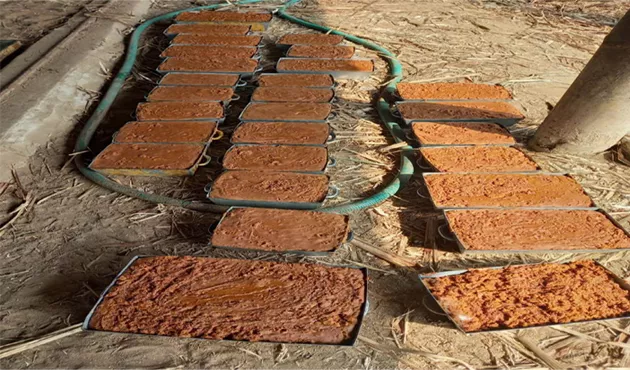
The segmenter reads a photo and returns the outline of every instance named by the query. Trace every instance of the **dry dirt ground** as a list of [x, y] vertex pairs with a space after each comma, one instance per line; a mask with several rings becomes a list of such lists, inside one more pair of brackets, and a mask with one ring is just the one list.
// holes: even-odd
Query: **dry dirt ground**
[[[149, 367], [154, 368], [396, 368], [529, 368], [555, 366], [630, 366], [629, 322], [625, 320], [470, 336], [458, 332], [429, 299], [417, 281], [417, 274], [434, 270], [594, 258], [626, 279], [630, 273], [629, 253], [581, 255], [572, 254], [463, 256], [452, 252], [454, 246], [424, 236], [428, 220], [441, 221], [429, 203], [416, 195], [420, 179], [415, 177], [404, 191], [377, 207], [351, 215], [356, 238], [416, 261], [417, 268], [400, 268], [376, 258], [351, 245], [344, 246], [332, 258], [304, 259], [289, 256], [283, 260], [359, 264], [370, 268], [369, 312], [355, 348], [325, 346], [219, 342], [83, 332], [0, 361], [0, 368], [100, 367], [105, 368]], [[148, 204], [101, 189], [83, 178], [69, 161], [75, 135], [55, 138], [33, 158], [28, 168], [17, 172], [20, 183], [0, 185], [0, 206], [4, 222], [12, 217], [9, 213], [31, 198], [30, 205], [0, 237], [0, 345], [34, 337], [81, 322], [100, 292], [133, 255], [176, 254], [279, 260], [271, 255], [221, 252], [208, 247], [208, 228], [219, 216]], [[578, 73], [610, 29], [609, 24], [630, 6], [628, 1], [597, 2], [443, 1], [309, 1], [291, 10], [295, 14], [371, 40], [395, 52], [403, 63], [406, 81], [462, 81], [500, 83], [510, 88], [528, 118], [512, 131], [524, 143]], [[384, 131], [371, 104], [377, 89], [387, 81], [386, 62], [377, 60], [377, 71], [369, 81], [340, 83], [336, 107], [339, 117], [332, 122], [339, 139], [329, 147], [340, 163], [330, 174], [341, 190], [340, 204], [371, 194], [391, 180], [397, 166], [399, 153], [388, 147], [393, 142]], [[571, 172], [595, 200], [627, 228], [630, 222], [630, 170], [604, 156], [589, 158], [533, 153], [546, 170]], [[140, 63], [90, 147], [94, 153], [103, 148], [117, 129], [130, 119], [133, 109], [159, 78], [153, 71], [158, 62], [157, 53], [168, 42], [159, 34], [165, 25], [158, 26], [144, 39]], [[215, 177], [221, 167], [216, 161], [189, 180], [122, 178], [118, 181], [140, 188], [180, 198], [203, 199], [203, 185]], [[301, 29], [277, 18], [267, 33], [264, 63], [269, 69], [277, 56], [270, 44], [281, 34]], [[152, 15], [190, 6], [191, 2], [153, 0]], [[226, 138], [212, 147], [213, 156], [219, 157], [229, 146]], [[239, 109], [237, 103], [223, 129], [229, 134]], [[361, 55], [378, 58], [373, 52], [361, 50]], [[86, 118], [77, 117], [77, 133]]]

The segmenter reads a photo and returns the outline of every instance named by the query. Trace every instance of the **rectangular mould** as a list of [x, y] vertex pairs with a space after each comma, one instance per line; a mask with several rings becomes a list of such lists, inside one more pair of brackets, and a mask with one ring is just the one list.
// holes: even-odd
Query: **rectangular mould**
[[[249, 120], [243, 118], [243, 114], [245, 113], [249, 106], [255, 103], [263, 103], [261, 102], [249, 102], [245, 107], [241, 113], [240, 113], [238, 118], [240, 122], [290, 122], [313, 123], [327, 123], [331, 120], [336, 118], [337, 114], [331, 110], [329, 114], [326, 119], [320, 120], [297, 120], [293, 119], [289, 120], [271, 119]], [[326, 104], [324, 103], [312, 103], [315, 104]], [[274, 103], [282, 103], [280, 102], [271, 102]], [[291, 103], [297, 103], [296, 101]]]
[[[462, 121], [452, 120], [450, 121], [412, 121], [408, 124], [409, 128], [409, 132], [407, 132], [406, 137], [420, 148], [425, 147], [452, 147], [475, 146], [501, 146], [512, 147], [518, 144], [516, 141], [513, 143], [507, 143], [503, 144], [499, 143], [479, 144], [468, 143], [460, 144], [422, 144], [419, 139], [414, 135], [413, 128], [413, 123], [429, 123], [452, 122], [463, 122], [485, 124], [491, 124], [493, 123], [503, 127], [505, 130], [507, 126], [491, 121]], [[512, 134], [506, 130], [508, 134]]]
[[[321, 88], [330, 88], [335, 89], [338, 85], [336, 81], [334, 76], [330, 75], [332, 79], [332, 84], [328, 86], [285, 86], [288, 87], [302, 87]], [[259, 78], [265, 76], [273, 75], [277, 75], [280, 73], [260, 73], [257, 78]], [[295, 73], [289, 72], [285, 72], [288, 74], [313, 74], [313, 73], [293, 72]], [[281, 87], [279, 86], [268, 86], [271, 87]], [[323, 73], [321, 74], [325, 74], [327, 73]]]
[[[163, 82], [165, 78], [169, 75], [187, 74], [193, 74], [188, 72], [168, 72], [164, 73], [160, 80], [159, 79], [158, 85], [163, 86], [199, 86], [201, 87], [206, 86], [229, 87], [233, 88], [242, 87], [247, 85], [247, 81], [241, 81], [241, 75], [234, 73], [230, 75], [238, 75], [236, 82], [232, 85], [200, 85], [178, 84], [167, 84]], [[194, 74], [203, 75], [229, 75], [229, 73], [222, 73], [198, 72]]]
[[[328, 127], [329, 135], [326, 141], [318, 144], [292, 144], [288, 143], [284, 144], [268, 143], [260, 143], [238, 142], [233, 142], [233, 135], [231, 135], [230, 144], [235, 145], [322, 145], [324, 146], [331, 142], [332, 142], [336, 139], [336, 135], [331, 127], [325, 122], [304, 122], [300, 121], [296, 122], [291, 120], [291, 123], [304, 124], [310, 124], [327, 125]], [[251, 122], [253, 121], [246, 122], [240, 121], [235, 128], [233, 132], [235, 132], [241, 126], [248, 123], [257, 123], [272, 122], [270, 121], [257, 121]]]
[[[209, 45], [187, 44], [172, 44], [167, 47], [163, 52], [164, 53], [169, 49], [174, 46], [196, 46], [203, 47], [207, 46], [214, 47], [219, 47], [242, 48], [254, 48], [256, 49], [252, 55], [248, 57], [237, 57], [240, 58], [247, 58], [254, 59], [259, 61], [261, 58], [260, 51], [261, 45], [255, 46], [250, 46], [228, 45]], [[162, 52], [160, 55], [161, 60], [164, 60], [168, 58], [174, 58], [167, 56], [162, 56]]]
[[[119, 133], [117, 130], [112, 136], [112, 143], [117, 144], [189, 144], [210, 145], [211, 142], [219, 140], [225, 135], [222, 131], [218, 129], [218, 123], [210, 134], [208, 140], [201, 142], [178, 141], [160, 142], [119, 142], [116, 140]], [[162, 123], [170, 121], [129, 121], [125, 125], [135, 122], [153, 123], [157, 122]], [[172, 124], [177, 125], [177, 122]], [[189, 122], [194, 122], [193, 120]]]
[[[372, 59], [366, 58], [359, 58], [355, 57], [354, 60], [368, 60], [372, 62], [373, 67], [373, 71], [310, 71], [288, 70], [283, 70], [276, 68], [278, 73], [303, 74], [327, 74], [332, 75], [335, 80], [341, 79], [360, 80], [365, 80], [369, 79], [374, 71], [374, 64]], [[282, 60], [289, 59], [305, 59], [303, 58], [291, 58], [281, 57], [278, 62], [279, 64]], [[318, 58], [312, 60], [324, 59], [328, 59], [326, 58]], [[342, 59], [332, 59], [335, 60], [344, 60]]]
[[[516, 171], [496, 172], [494, 173], [511, 174], [533, 174], [542, 172], [542, 170], [538, 164], [534, 160], [531, 156], [526, 153], [515, 146], [511, 145], [493, 144], [487, 145], [429, 145], [421, 146], [421, 148], [441, 148], [464, 147], [491, 147], [500, 146], [512, 147], [520, 151], [528, 159], [535, 163], [536, 163], [536, 170], [530, 171]], [[415, 164], [424, 172], [447, 173], [457, 173], [455, 172], [448, 172], [440, 171], [429, 161], [422, 155], [421, 150], [417, 149], [416, 150], [418, 158]], [[476, 174], [487, 173], [487, 171], [475, 171], [466, 173]]]
[[[208, 100], [197, 100], [185, 99], [161, 100], [157, 100], [149, 99], [150, 95], [156, 90], [162, 87], [184, 87], [186, 86], [202, 88], [205, 87], [213, 87], [209, 85], [161, 85], [157, 84], [145, 97], [145, 101], [148, 102], [174, 101], [192, 101], [190, 102], [199, 101], [210, 101]], [[236, 101], [240, 99], [240, 95], [233, 92], [233, 94], [230, 99], [224, 100], [213, 100], [222, 103], [225, 109], [229, 106], [231, 102]], [[224, 86], [231, 88], [235, 90], [234, 86]]]
[[[238, 147], [244, 147], [246, 146], [253, 147], [284, 146], [307, 147], [313, 147], [328, 148], [324, 145], [306, 144], [240, 144], [234, 144], [226, 151], [224, 156], [228, 154], [232, 150]], [[326, 170], [329, 168], [335, 167], [337, 162], [334, 158], [330, 157], [329, 151], [327, 149], [327, 163], [325, 167], [319, 171], [312, 171], [290, 170], [273, 170], [273, 172], [285, 172], [298, 173], [315, 174], [320, 175], [325, 174]], [[251, 170], [250, 169], [240, 168], [238, 169], [229, 169], [229, 171]]]
[[[156, 67], [156, 72], [161, 75], [165, 75], [171, 73], [184, 73], [189, 74], [193, 73], [208, 74], [229, 74], [231, 75], [238, 74], [242, 80], [242, 78], [248, 78], [252, 77], [264, 69], [265, 68], [258, 63], [258, 65], [255, 70], [250, 72], [228, 71], [182, 71], [164, 70], [160, 70], [159, 65], [157, 69]], [[168, 57], [163, 59], [165, 61], [172, 57]], [[254, 59], [252, 58], [244, 58], [247, 59]]]
[[[332, 97], [327, 101], [276, 101], [258, 100], [254, 99], [253, 94], [250, 101], [258, 103], [272, 103], [285, 102], [296, 103], [300, 102], [309, 103], [311, 102], [316, 103], [334, 103], [336, 100], [335, 89], [326, 87], [304, 87], [286, 86], [286, 88], [291, 89], [291, 88], [296, 89], [302, 89], [325, 90], [332, 90]], [[268, 88], [282, 88], [281, 86], [273, 86]], [[267, 88], [269, 87], [258, 87], [255, 89], [263, 88]]]
[[353, 49], [353, 56], [348, 58], [329, 58], [332, 59], [337, 59], [341, 60], [348, 59], [355, 59], [356, 48], [352, 45], [345, 43], [340, 43], [342, 44], [334, 45], [301, 45], [299, 44], [291, 45], [287, 48], [286, 49], [285, 56], [288, 58], [295, 58], [310, 59], [314, 57], [302, 56], [290, 56], [289, 53], [290, 53], [292, 48], [297, 45], [298, 46], [351, 46]]

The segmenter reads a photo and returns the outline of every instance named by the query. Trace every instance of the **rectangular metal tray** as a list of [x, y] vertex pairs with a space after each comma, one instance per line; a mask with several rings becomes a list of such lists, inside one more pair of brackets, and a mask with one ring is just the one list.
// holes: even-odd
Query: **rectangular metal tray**
[[[288, 58], [295, 58], [310, 59], [313, 57], [296, 56], [292, 56], [288, 55], [291, 51], [292, 47], [297, 45], [302, 46], [321, 46], [319, 45], [309, 45], [291, 44], [293, 45], [288, 45], [288, 49], [287, 47], [286, 50], [285, 56]], [[348, 59], [355, 59], [356, 47], [347, 43], [343, 42], [342, 43], [335, 45], [324, 45], [327, 46], [349, 46], [353, 47], [353, 56], [349, 58], [328, 58], [331, 59], [337, 59], [341, 60]], [[284, 48], [285, 44], [279, 44]]]
[[[288, 87], [303, 87], [322, 88], [333, 88], [333, 89], [337, 87], [337, 83], [335, 80], [334, 76], [330, 75], [332, 78], [332, 84], [329, 86], [285, 86]], [[258, 78], [269, 75], [278, 75], [278, 73], [262, 73], [258, 75]], [[287, 72], [287, 74], [310, 74], [312, 73], [294, 72], [296, 73]], [[281, 87], [279, 86], [269, 86], [272, 87]]]
[[[568, 325], [584, 323], [600, 322], [630, 318], [630, 313], [620, 317], [580, 321], [558, 324], [546, 324], [519, 328], [493, 329], [477, 331], [467, 331], [462, 328], [447, 310], [442, 305], [438, 299], [433, 294], [424, 281], [424, 279], [431, 278], [436, 278], [448, 276], [460, 275], [468, 271], [467, 269], [442, 272], [428, 275], [420, 275], [418, 276], [421, 283], [440, 308], [454, 325], [459, 330], [466, 334], [472, 334], [498, 332], [503, 332], [553, 326], [562, 325]], [[596, 261], [593, 262], [601, 266], [610, 273], [614, 281], [624, 289], [630, 291], [630, 284], [626, 283], [623, 279], [614, 274]], [[507, 266], [494, 266], [496, 267], [476, 268], [473, 270], [490, 269], [502, 269]], [[542, 264], [544, 263], [536, 263], [522, 264], [517, 266], [535, 265]]]
[[[238, 147], [243, 147], [248, 146], [252, 147], [271, 146], [284, 146], [307, 147], [318, 147], [327, 149], [326, 145], [304, 144], [299, 145], [297, 144], [234, 144], [225, 152], [224, 157], [231, 151]], [[325, 167], [319, 171], [313, 171], [291, 170], [273, 170], [273, 172], [283, 172], [298, 173], [315, 174], [320, 175], [325, 174], [326, 170], [336, 166], [336, 160], [330, 156], [328, 150], [326, 150], [327, 154], [327, 162]], [[230, 171], [249, 170], [251, 169], [229, 169]]]
[[[201, 87], [206, 86], [229, 87], [236, 89], [238, 87], [246, 86], [247, 82], [241, 80], [241, 76], [235, 73], [232, 75], [238, 75], [238, 79], [236, 80], [235, 84], [231, 85], [199, 85], [177, 84], [167, 84], [163, 82], [167, 75], [172, 74], [174, 75], [179, 74], [193, 74], [186, 72], [169, 72], [164, 74], [158, 83], [158, 85], [163, 86], [199, 86]], [[194, 72], [194, 74], [205, 75], [217, 75], [215, 74], [225, 75], [229, 73], [208, 73]]]
[[[161, 65], [156, 68], [156, 72], [162, 75], [165, 75], [171, 73], [186, 73], [190, 74], [192, 73], [215, 74], [231, 74], [229, 75], [238, 74], [242, 78], [248, 78], [253, 76], [262, 71], [264, 67], [259, 64], [255, 70], [250, 72], [228, 71], [182, 71], [164, 70], [160, 70]], [[165, 61], [171, 58], [164, 58], [164, 62]], [[253, 59], [252, 57], [248, 59]]]
[[[421, 170], [426, 171], [441, 173], [455, 173], [453, 172], [448, 172], [440, 171], [429, 161], [423, 156], [421, 150], [417, 150], [419, 159], [415, 162]], [[429, 145], [427, 146], [423, 146], [420, 148], [441, 148], [464, 147], [484, 147], [501, 146], [505, 145], [441, 145]], [[536, 164], [536, 170], [530, 171], [513, 171], [499, 172], [506, 174], [514, 174], [518, 173], [522, 174], [535, 173], [541, 172], [542, 170], [538, 164]], [[520, 151], [528, 159], [535, 163], [537, 163], [529, 155], [518, 148], [514, 147], [516, 149]], [[474, 171], [469, 173], [486, 173], [483, 171]]]
[[[135, 333], [129, 333], [101, 330], [97, 330], [90, 328], [89, 323], [98, 307], [103, 301], [105, 297], [114, 286], [120, 278], [135, 262], [141, 258], [152, 257], [142, 255], [140, 256], [134, 256], [123, 268], [101, 294], [94, 306], [93, 306], [84, 320], [81, 327], [82, 331], [127, 335], [151, 337], [169, 337], [171, 336]], [[369, 310], [368, 289], [368, 272], [367, 268], [353, 266], [327, 265], [334, 267], [342, 267], [356, 269], [360, 270], [364, 277], [364, 295], [365, 299], [360, 311], [355, 327], [354, 327], [350, 337], [346, 342], [338, 344], [299, 343], [295, 344], [321, 346], [352, 347], [356, 342], [363, 322], [366, 315]], [[227, 340], [229, 339], [217, 340], [201, 338], [171, 337], [175, 338], [207, 341], [226, 342], [251, 342], [249, 341]], [[277, 342], [260, 341], [251, 343], [286, 343], [284, 342]]]
[[[336, 117], [336, 113], [332, 111], [332, 106], [330, 112], [326, 119], [320, 120], [307, 120], [285, 119], [287, 120], [279, 119], [261, 119], [253, 120], [243, 119], [243, 115], [249, 107], [253, 104], [258, 104], [262, 102], [249, 102], [245, 107], [238, 117], [240, 122], [286, 122], [319, 123], [327, 123]], [[324, 103], [312, 103], [315, 104], [326, 104]], [[280, 102], [272, 102], [275, 103], [282, 103]]]
[[[327, 125], [329, 130], [329, 134], [328, 138], [325, 142], [318, 144], [284, 144], [262, 143], [257, 143], [239, 142], [237, 143], [233, 141], [233, 134], [230, 140], [230, 144], [235, 145], [247, 144], [256, 145], [325, 145], [335, 140], [336, 136], [332, 128], [327, 123], [307, 122], [299, 122], [301, 121], [295, 122], [292, 123], [311, 124]], [[241, 126], [248, 123], [263, 123], [268, 121], [248, 122], [242, 122], [242, 121], [238, 123], [233, 132], [235, 132]]]
[[[465, 119], [455, 119], [451, 118], [447, 119], [409, 119], [404, 117], [399, 113], [398, 108], [399, 105], [415, 103], [416, 101], [405, 100], [407, 101], [399, 101], [395, 103], [396, 111], [394, 115], [404, 120], [407, 125], [411, 125], [411, 123], [416, 122], [494, 122], [499, 124], [505, 127], [509, 127], [517, 123], [524, 118], [500, 118], [486, 119], [482, 118], [474, 119], [469, 118]], [[437, 103], [433, 101], [429, 103]]]
[[[278, 73], [303, 74], [325, 74], [332, 75], [335, 81], [341, 79], [361, 80], [365, 80], [369, 79], [374, 71], [356, 71], [314, 71], [284, 70], [279, 69], [276, 65], [276, 69]], [[288, 59], [305, 59], [303, 58], [289, 58], [283, 57], [279, 59], [278, 63], [283, 60]], [[352, 58], [358, 60], [368, 60], [373, 62], [373, 60], [368, 58]], [[327, 59], [325, 58], [317, 58], [320, 59]]]
[[[456, 172], [448, 173], [435, 172], [427, 173], [429, 172], [421, 173], [426, 184], [426, 177], [431, 176], [449, 174], [472, 174], [477, 175], [481, 174], [512, 175], [518, 174], [529, 175], [541, 175], [562, 176], [572, 178], [569, 174], [563, 173], [554, 173], [542, 171], [536, 172], [523, 172], [501, 173], [494, 172], [488, 173], [454, 173]], [[595, 210], [599, 208], [591, 201], [591, 206], [587, 207], [557, 206], [540, 206], [514, 207], [524, 210], [549, 209], [564, 210]], [[440, 210], [451, 209], [455, 210], [464, 209], [502, 209], [509, 208], [511, 207], [497, 206], [489, 206], [467, 207], [452, 207], [446, 206], [438, 207], [435, 203], [431, 194], [430, 190], [426, 187], [427, 192], [429, 193], [427, 197], [435, 208]]]
[[[311, 103], [334, 103], [336, 100], [335, 91], [333, 88], [323, 87], [303, 87], [304, 89], [331, 90], [333, 94], [331, 98], [327, 101], [314, 101]], [[253, 97], [255, 96], [253, 94], [250, 101], [252, 102], [261, 103], [277, 103], [282, 102], [299, 103], [303, 102], [306, 103], [310, 103], [310, 100], [309, 102], [303, 101], [275, 101], [257, 100]], [[303, 88], [301, 87], [294, 87], [286, 86], [286, 88]], [[255, 89], [263, 88], [265, 87], [258, 87]], [[278, 88], [282, 88], [280, 87], [278, 86]]]

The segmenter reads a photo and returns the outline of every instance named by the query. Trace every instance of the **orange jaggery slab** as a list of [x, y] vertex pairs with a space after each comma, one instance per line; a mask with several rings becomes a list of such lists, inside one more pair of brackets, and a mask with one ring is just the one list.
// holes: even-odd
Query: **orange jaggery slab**
[[257, 87], [252, 96], [252, 101], [283, 102], [330, 102], [334, 95], [334, 90], [325, 88], [284, 87]]
[[500, 100], [505, 100], [512, 99], [512, 95], [508, 90], [501, 86], [497, 85], [466, 83], [408, 83], [402, 82], [397, 84], [398, 95], [404, 100], [489, 100], [493, 99]]
[[229, 87], [188, 86], [157, 86], [147, 97], [147, 101], [228, 101], [234, 96], [234, 89]]
[[507, 172], [536, 171], [539, 166], [522, 152], [514, 147], [491, 146], [487, 147], [481, 146], [454, 146], [450, 147], [424, 147], [419, 150], [425, 161], [439, 172]]
[[174, 57], [192, 59], [206, 58], [211, 59], [217, 59], [246, 58], [251, 58], [256, 54], [258, 49], [256, 47], [244, 46], [226, 46], [222, 45], [218, 46], [210, 45], [172, 45], [163, 51], [160, 56], [164, 58], [167, 57]]
[[412, 132], [421, 145], [486, 145], [490, 144], [509, 145], [517, 143], [507, 129], [496, 123], [474, 122], [412, 122]]
[[170, 170], [179, 170], [188, 169], [194, 166], [204, 151], [205, 146], [192, 144], [139, 144], [115, 143], [107, 146], [92, 162], [90, 167], [96, 170], [119, 169], [129, 169]]
[[178, 22], [264, 22], [269, 22], [272, 18], [272, 14], [263, 12], [248, 12], [226, 11], [196, 11], [192, 12], [185, 12], [178, 15], [175, 19]]
[[374, 64], [372, 60], [354, 59], [320, 59], [298, 58], [281, 59], [277, 64], [277, 71], [314, 71], [318, 72], [335, 71], [366, 72], [372, 72], [374, 69]]
[[353, 46], [339, 45], [294, 45], [287, 51], [287, 57], [316, 58], [346, 59], [352, 58], [355, 52], [355, 48]]
[[330, 129], [327, 123], [281, 122], [242, 122], [233, 133], [231, 139], [232, 143], [269, 144], [324, 144], [328, 140]]
[[244, 36], [228, 35], [204, 35], [184, 34], [180, 34], [175, 37], [171, 43], [173, 45], [179, 44], [188, 45], [215, 45], [248, 46], [256, 46], [261, 42], [262, 38], [261, 36], [254, 36], [248, 35]]
[[235, 86], [240, 77], [238, 74], [227, 74], [221, 73], [217, 74], [207, 73], [176, 73], [168, 73], [160, 80], [159, 85], [183, 85], [214, 86]]
[[284, 73], [280, 74], [263, 74], [258, 79], [258, 85], [266, 87], [288, 87], [292, 86], [297, 87], [332, 87], [334, 84], [334, 80], [331, 75], [321, 74], [297, 74]]
[[223, 117], [224, 113], [223, 105], [219, 102], [198, 102], [176, 101], [164, 101], [162, 102], [150, 102], [138, 104], [136, 114], [138, 121], [145, 121], [192, 120], [215, 119], [219, 119]]
[[288, 34], [281, 37], [277, 42], [278, 44], [291, 45], [297, 44], [312, 45], [335, 45], [343, 42], [343, 37], [339, 35], [329, 34], [321, 34], [315, 33], [303, 34], [305, 33], [299, 34]]
[[523, 114], [514, 106], [505, 102], [441, 102], [437, 103], [421, 102], [403, 102], [396, 105], [399, 111], [404, 120], [478, 120], [490, 120], [494, 119], [507, 120], [519, 120], [524, 118]]
[[246, 35], [250, 30], [250, 26], [246, 25], [230, 24], [223, 25], [215, 24], [194, 23], [192, 24], [173, 24], [168, 27], [165, 33], [169, 35], [178, 34], [196, 34], [200, 35], [209, 34], [221, 34]]
[[207, 143], [212, 137], [216, 130], [217, 126], [216, 122], [196, 121], [137, 121], [125, 124], [118, 132], [115, 136], [115, 142], [120, 143]]
[[286, 103], [268, 102], [262, 103], [251, 103], [246, 107], [241, 116], [242, 120], [247, 121], [251, 120], [258, 121], [272, 121], [276, 120], [293, 121], [321, 121], [326, 119], [329, 115], [333, 106], [328, 103], [312, 103], [294, 102]]
[[243, 145], [233, 147], [227, 151], [222, 162], [225, 169], [230, 170], [284, 171], [316, 172], [325, 170], [328, 160], [328, 152], [326, 148], [322, 146], [277, 145]]
[[159, 65], [158, 71], [163, 72], [214, 72], [237, 73], [254, 73], [258, 65], [258, 61], [254, 59], [246, 58], [214, 59], [200, 58], [177, 58], [168, 58]]

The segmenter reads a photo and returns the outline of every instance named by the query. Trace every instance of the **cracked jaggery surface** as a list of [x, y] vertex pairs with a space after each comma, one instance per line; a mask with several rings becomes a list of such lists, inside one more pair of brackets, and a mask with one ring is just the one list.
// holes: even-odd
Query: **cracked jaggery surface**
[[321, 121], [326, 119], [330, 114], [332, 107], [330, 103], [284, 103], [270, 102], [268, 103], [250, 103], [245, 109], [242, 114], [242, 120], [255, 120], [260, 121], [267, 120], [271, 121], [275, 120], [296, 121]]
[[251, 12], [221, 11], [207, 11], [183, 12], [174, 19], [179, 22], [268, 22], [272, 20], [272, 13]]
[[257, 87], [252, 96], [252, 101], [285, 102], [330, 102], [334, 95], [334, 89], [318, 88], [288, 87]]
[[630, 248], [630, 238], [603, 214], [596, 211], [568, 210], [455, 210], [445, 212], [451, 229], [469, 250], [566, 250], [611, 249]]
[[178, 34], [173, 40], [171, 44], [174, 45], [178, 44], [189, 45], [221, 45], [244, 46], [257, 46], [263, 38], [260, 36], [249, 36], [221, 35], [204, 35]]
[[358, 323], [365, 297], [364, 275], [361, 270], [310, 264], [294, 264], [260, 261], [190, 257], [163, 256], [142, 258], [136, 261], [118, 280], [95, 311], [89, 323], [89, 328], [116, 332], [212, 339], [216, 340], [227, 339], [232, 340], [339, 344], [351, 338], [352, 331]]
[[517, 143], [508, 130], [496, 123], [472, 122], [412, 122], [412, 133], [422, 145], [475, 145], [498, 144], [506, 144], [511, 145]]
[[372, 72], [374, 69], [374, 65], [371, 60], [349, 59], [319, 59], [297, 58], [291, 59], [283, 59], [278, 62], [277, 66], [277, 70], [282, 71], [340, 71], [363, 72]]
[[227, 87], [188, 86], [157, 86], [147, 97], [147, 101], [227, 101], [231, 99], [234, 93], [234, 89]]
[[355, 53], [355, 49], [353, 46], [337, 45], [293, 45], [287, 53], [287, 57], [325, 58], [338, 59], [347, 59], [352, 57]]
[[426, 176], [425, 181], [432, 199], [436, 206], [441, 208], [458, 207], [539, 207], [543, 206], [560, 207], [589, 207], [593, 205], [592, 201], [577, 182], [568, 176], [540, 174], [463, 174], [445, 173]]
[[223, 105], [219, 102], [197, 102], [175, 101], [166, 101], [162, 102], [158, 102], [140, 103], [137, 108], [136, 115], [139, 121], [149, 121], [154, 120], [158, 121], [171, 120], [215, 119], [223, 118]]
[[169, 73], [160, 80], [159, 85], [197, 85], [201, 86], [205, 85], [212, 86], [234, 86], [238, 81], [240, 76], [237, 74], [223, 74], [201, 73]]
[[258, 65], [258, 60], [246, 58], [214, 59], [202, 58], [169, 58], [162, 62], [158, 68], [159, 71], [164, 72], [215, 72], [238, 73], [253, 73]]
[[226, 215], [213, 233], [212, 244], [218, 246], [226, 246], [239, 248], [281, 252], [290, 251], [329, 252], [336, 249], [347, 238], [349, 226], [349, 216], [310, 211], [306, 211], [254, 208], [235, 208], [226, 214]]
[[487, 147], [479, 146], [455, 146], [451, 147], [426, 147], [419, 149], [425, 161], [439, 172], [511, 172], [534, 171], [538, 169], [537, 164], [530, 159], [521, 151], [513, 147], [491, 146]]
[[499, 99], [512, 99], [512, 95], [508, 90], [503, 87], [498, 85], [463, 83], [432, 83], [428, 84], [418, 83], [406, 83], [402, 82], [397, 84], [397, 90], [400, 97], [404, 100], [476, 100]]
[[290, 86], [301, 87], [332, 87], [334, 84], [334, 80], [331, 75], [321, 74], [278, 73], [276, 74], [267, 74], [261, 75], [258, 79], [258, 85], [268, 87], [273, 86], [286, 87]]
[[238, 126], [232, 135], [231, 139], [232, 143], [277, 144], [325, 144], [329, 135], [329, 126], [325, 123], [280, 122], [244, 122]]
[[90, 166], [93, 169], [141, 169], [172, 170], [189, 169], [195, 164], [202, 154], [205, 148], [203, 145], [185, 144], [134, 144], [118, 143], [108, 145], [92, 162]]
[[278, 44], [291, 45], [297, 44], [310, 45], [335, 45], [340, 43], [343, 41], [343, 37], [339, 35], [329, 34], [322, 34], [310, 33], [308, 34], [288, 34], [281, 37], [277, 42]]
[[192, 59], [197, 58], [219, 59], [228, 58], [252, 58], [257, 52], [257, 47], [239, 46], [223, 46], [201, 45], [172, 45], [161, 53], [160, 57], [176, 57]]
[[323, 171], [327, 165], [328, 157], [328, 152], [325, 147], [311, 146], [281, 145], [245, 145], [241, 146], [234, 146], [226, 153], [222, 162], [224, 168], [230, 170], [285, 171], [295, 171], [312, 172]]
[[442, 102], [438, 103], [418, 102], [407, 102], [396, 105], [402, 117], [407, 120], [467, 120], [484, 119], [488, 120], [497, 119], [510, 119], [519, 120], [524, 118], [523, 114], [515, 107], [508, 103], [504, 102]]
[[209, 197], [223, 199], [280, 202], [311, 203], [323, 202], [328, 192], [329, 180], [326, 175], [321, 175], [281, 172], [249, 171], [224, 171], [214, 182]]
[[243, 35], [247, 34], [251, 27], [247, 25], [229, 24], [222, 25], [216, 24], [210, 24], [198, 23], [196, 24], [173, 24], [168, 27], [165, 33], [169, 35], [182, 33], [203, 35], [206, 34], [220, 34]]
[[630, 313], [630, 292], [621, 287], [607, 270], [591, 261], [578, 261], [573, 263], [514, 266], [498, 269], [473, 269], [459, 275], [437, 278], [424, 279], [431, 292], [459, 326], [469, 332], [493, 329], [505, 329], [558, 324], [589, 320], [620, 317]]
[[216, 122], [194, 121], [153, 122], [149, 121], [143, 121], [139, 122], [130, 122], [124, 125], [118, 132], [115, 137], [115, 141], [119, 143], [205, 143], [209, 141], [217, 128]]

